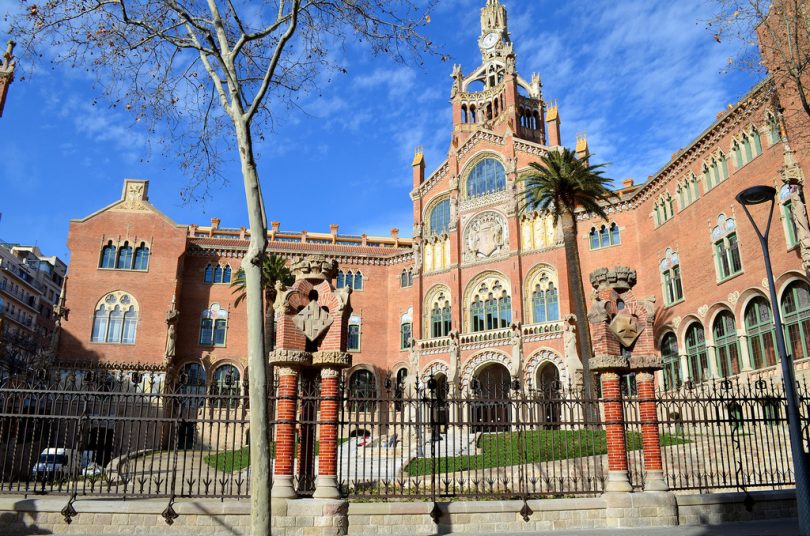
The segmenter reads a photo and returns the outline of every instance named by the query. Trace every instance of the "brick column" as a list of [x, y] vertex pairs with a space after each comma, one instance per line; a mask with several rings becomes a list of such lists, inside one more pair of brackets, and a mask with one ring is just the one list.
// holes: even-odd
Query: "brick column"
[[279, 378], [278, 396], [276, 416], [277, 420], [275, 438], [275, 460], [273, 486], [271, 496], [282, 498], [295, 498], [296, 494], [293, 484], [294, 454], [295, 448], [297, 395], [299, 372], [298, 367], [292, 366], [277, 366]]
[[339, 369], [331, 367], [323, 367], [321, 371], [321, 390], [319, 442], [319, 453], [318, 476], [316, 480], [316, 487], [313, 498], [339, 498], [340, 494], [337, 485], [337, 450], [339, 407]]
[[653, 372], [643, 371], [636, 374], [640, 415], [645, 476], [645, 491], [668, 491], [668, 487], [664, 478], [662, 462], [662, 457], [658, 424]]
[[606, 371], [601, 374], [603, 404], [604, 408], [606, 436], [608, 455], [608, 476], [604, 492], [629, 492], [633, 490], [628, 478], [628, 472], [624, 417], [620, 389], [620, 377], [617, 372]]

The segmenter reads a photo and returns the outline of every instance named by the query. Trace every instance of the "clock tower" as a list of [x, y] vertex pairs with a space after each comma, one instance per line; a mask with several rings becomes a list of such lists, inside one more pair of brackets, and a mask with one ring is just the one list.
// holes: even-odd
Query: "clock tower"
[[[556, 123], [550, 124], [550, 133], [546, 136], [546, 106], [542, 95], [540, 77], [534, 73], [528, 82], [517, 73], [515, 53], [508, 29], [506, 8], [497, 0], [487, 0], [481, 11], [481, 33], [478, 39], [478, 45], [482, 55], [482, 64], [469, 74], [463, 74], [460, 65], [455, 65], [452, 75], [453, 85], [451, 92], [454, 124], [454, 144], [462, 143], [476, 132], [483, 130], [503, 135], [508, 131], [512, 136], [543, 145], [549, 141], [551, 145], [559, 145], [558, 127]], [[549, 109], [550, 121], [558, 121], [557, 109]]]
[[512, 53], [512, 45], [509, 37], [507, 21], [507, 13], [505, 7], [497, 0], [487, 0], [487, 4], [481, 11], [481, 35], [478, 41], [484, 63], [490, 59], [498, 57], [503, 58]]

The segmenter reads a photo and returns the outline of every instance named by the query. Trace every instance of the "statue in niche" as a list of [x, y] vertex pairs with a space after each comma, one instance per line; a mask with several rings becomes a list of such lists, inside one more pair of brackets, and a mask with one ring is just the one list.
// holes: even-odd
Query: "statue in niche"
[[461, 363], [460, 340], [459, 342], [460, 335], [458, 331], [451, 331], [449, 335], [450, 339], [449, 345], [450, 367], [449, 376], [449, 380], [453, 386], [457, 385], [460, 378]]
[[800, 254], [803, 266], [806, 272], [810, 272], [810, 225], [808, 222], [808, 217], [805, 203], [801, 195], [801, 189], [796, 185], [791, 185], [791, 191], [790, 195], [791, 205], [791, 213], [794, 225], [796, 229], [796, 238], [800, 248]]
[[522, 327], [520, 322], [512, 324], [511, 328], [510, 341], [512, 348], [512, 357], [510, 361], [509, 371], [513, 380], [519, 378], [523, 360], [523, 340]]
[[582, 364], [578, 354], [576, 330], [576, 316], [573, 314], [567, 314], [564, 319], [563, 344], [565, 353], [566, 365], [571, 373], [582, 368]]
[[165, 320], [167, 327], [167, 332], [166, 345], [164, 355], [165, 359], [168, 361], [175, 356], [176, 350], [176, 325], [179, 318], [179, 312], [176, 307], [176, 297], [173, 296], [170, 310], [167, 312]]
[[409, 345], [409, 363], [410, 371], [409, 376], [413, 378], [417, 378], [419, 373], [419, 355], [415, 339], [411, 338]]

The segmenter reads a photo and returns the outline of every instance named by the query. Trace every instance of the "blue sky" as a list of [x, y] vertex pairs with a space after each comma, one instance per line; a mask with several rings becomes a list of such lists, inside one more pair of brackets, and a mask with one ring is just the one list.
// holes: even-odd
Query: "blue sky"
[[[715, 42], [705, 25], [713, 7], [708, 0], [615, 0], [505, 0], [520, 73], [526, 78], [539, 71], [545, 98], [559, 101], [564, 145], [573, 145], [576, 133], [586, 132], [596, 161], [611, 161], [607, 174], [618, 182], [629, 176], [643, 182], [714, 120], [717, 113], [746, 93], [758, 81], [755, 75], [727, 70], [728, 59], [735, 51], [732, 45]], [[300, 108], [277, 113], [273, 131], [257, 149], [269, 220], [280, 220], [282, 230], [328, 232], [330, 223], [338, 223], [342, 234], [388, 234], [392, 226], [401, 228], [403, 235], [411, 235], [411, 161], [415, 145], [424, 145], [429, 173], [446, 157], [452, 127], [449, 100], [451, 64], [460, 62], [466, 74], [481, 63], [476, 41], [480, 32], [479, 11], [485, 0], [441, 0], [425, 32], [449, 54], [450, 60], [428, 59], [422, 67], [396, 64], [387, 59], [352, 53], [344, 63], [348, 70], [302, 101]], [[151, 201], [178, 222], [207, 224], [211, 217], [220, 217], [223, 226], [239, 227], [247, 223], [238, 165], [226, 166], [227, 184], [216, 184], [207, 200], [183, 204], [179, 193], [188, 182], [177, 160], [151, 144], [146, 130], [106, 104], [85, 74], [59, 67], [13, 83], [0, 125], [0, 239], [39, 245], [45, 253], [70, 259], [66, 244], [69, 218], [83, 217], [118, 198], [124, 177], [149, 178]], [[18, 0], [0, 0], [0, 13], [13, 9]], [[307, 203], [290, 203], [304, 189]]]

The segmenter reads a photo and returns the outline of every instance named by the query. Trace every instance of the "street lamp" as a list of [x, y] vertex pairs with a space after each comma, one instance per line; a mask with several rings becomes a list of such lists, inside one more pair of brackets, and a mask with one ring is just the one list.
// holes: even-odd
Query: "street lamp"
[[[769, 252], [768, 241], [773, 214], [776, 189], [770, 186], [759, 185], [747, 188], [736, 195], [736, 199], [742, 206], [759, 239], [763, 255], [772, 307], [777, 347], [781, 363], [787, 406], [788, 425], [796, 487], [797, 510], [798, 514], [800, 533], [805, 536], [810, 535], [810, 476], [808, 472], [808, 460], [803, 447], [800, 416], [796, 391], [793, 364], [792, 360], [788, 358], [786, 349], [779, 305], [777, 298]], [[770, 208], [766, 227], [764, 233], [760, 231], [749, 211], [748, 206], [761, 204], [770, 201]]]

